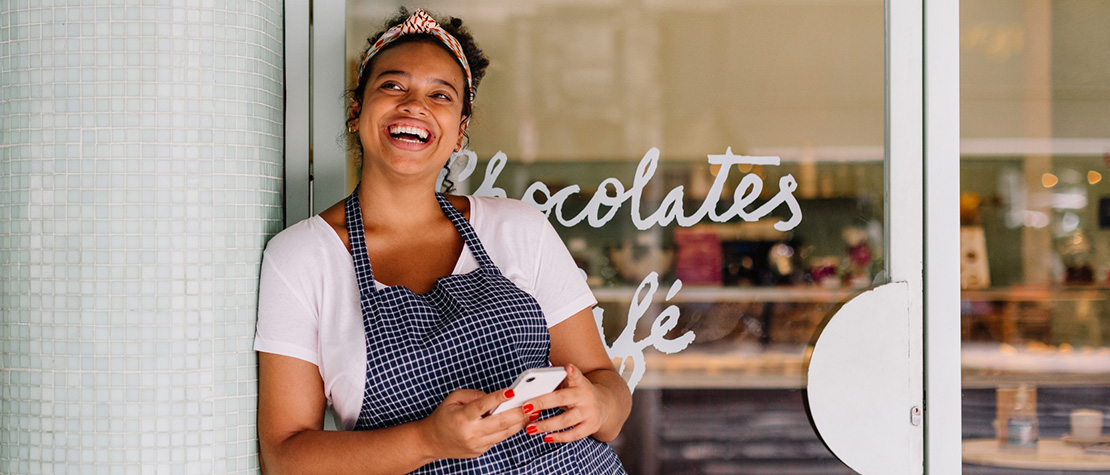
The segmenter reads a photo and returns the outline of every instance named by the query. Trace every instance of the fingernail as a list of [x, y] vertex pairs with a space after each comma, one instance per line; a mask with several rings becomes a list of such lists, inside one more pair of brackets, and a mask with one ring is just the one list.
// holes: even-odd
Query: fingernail
[[526, 404], [522, 409], [524, 413], [529, 413], [533, 412], [534, 406], [530, 404]]
[[543, 440], [544, 440], [544, 442], [550, 443], [554, 442], [553, 437], [549, 436], [545, 436]]
[[504, 394], [506, 398], [510, 398], [510, 399], [514, 397], [514, 391], [511, 389], [507, 389]]
[[540, 416], [541, 415], [537, 412], [538, 413], [533, 413], [529, 415], [529, 421], [532, 422], [537, 420]]
[[573, 365], [569, 365], [568, 364], [567, 369], [568, 374], [572, 374], [574, 371], [574, 367]]
[[534, 425], [530, 425], [526, 427], [526, 433], [529, 434], [534, 434], [539, 431], [538, 430]]

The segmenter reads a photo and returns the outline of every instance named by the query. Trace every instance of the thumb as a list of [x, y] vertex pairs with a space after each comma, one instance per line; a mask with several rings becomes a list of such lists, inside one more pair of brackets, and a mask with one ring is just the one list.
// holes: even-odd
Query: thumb
[[448, 405], [457, 405], [461, 406], [466, 405], [487, 395], [486, 393], [477, 390], [469, 389], [459, 389], [454, 391], [453, 391], [444, 398], [443, 404]]
[[580, 386], [585, 382], [585, 377], [575, 365], [571, 364], [567, 364], [565, 367], [566, 371], [566, 376], [564, 383], [566, 387], [575, 387]]

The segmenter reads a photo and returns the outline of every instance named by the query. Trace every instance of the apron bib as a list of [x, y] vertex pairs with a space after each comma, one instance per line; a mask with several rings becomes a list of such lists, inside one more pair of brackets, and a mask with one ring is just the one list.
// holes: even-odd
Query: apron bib
[[[504, 277], [485, 251], [469, 222], [440, 193], [435, 196], [480, 266], [469, 273], [439, 277], [431, 291], [419, 295], [400, 285], [377, 290], [366, 249], [357, 186], [346, 202], [347, 227], [359, 290], [367, 347], [367, 372], [363, 403], [354, 430], [368, 430], [388, 427], [427, 418], [449, 393], [461, 388], [476, 389], [487, 393], [507, 388], [519, 373], [530, 368], [549, 366], [550, 337], [542, 310], [534, 298]], [[475, 459], [440, 459], [413, 472], [425, 474], [548, 473], [624, 474], [623, 467], [609, 446], [590, 437], [569, 443], [544, 443], [541, 436], [528, 435], [522, 430]], [[540, 415], [543, 419], [559, 413], [553, 409]]]

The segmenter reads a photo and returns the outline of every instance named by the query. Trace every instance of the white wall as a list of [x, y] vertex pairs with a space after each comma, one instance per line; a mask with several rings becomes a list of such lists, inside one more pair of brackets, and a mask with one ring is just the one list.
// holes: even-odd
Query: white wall
[[257, 379], [253, 342], [258, 267], [264, 242], [281, 227], [282, 129], [283, 119], [282, 2], [275, 0], [211, 1], [4, 1], [0, 2], [0, 359], [0, 473], [228, 473], [257, 471], [256, 401]]

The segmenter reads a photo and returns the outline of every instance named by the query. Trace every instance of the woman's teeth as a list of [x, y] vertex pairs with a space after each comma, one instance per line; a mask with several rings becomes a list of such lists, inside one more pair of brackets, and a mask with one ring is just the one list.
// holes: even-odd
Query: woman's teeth
[[429, 133], [425, 130], [417, 127], [409, 126], [393, 126], [388, 129], [391, 136], [399, 140], [414, 143], [423, 143], [427, 142]]

